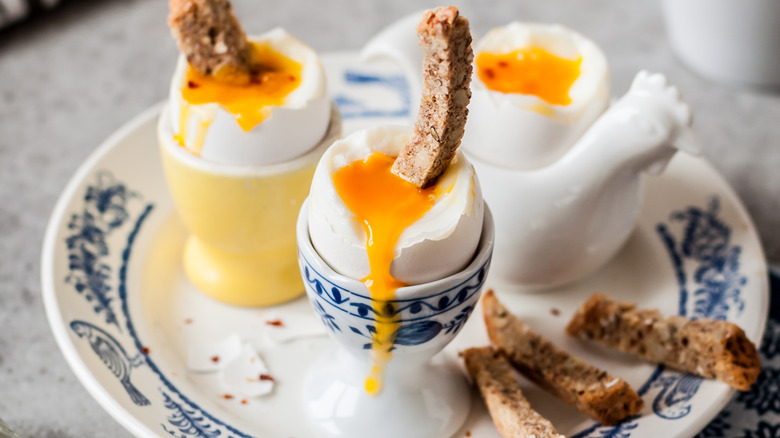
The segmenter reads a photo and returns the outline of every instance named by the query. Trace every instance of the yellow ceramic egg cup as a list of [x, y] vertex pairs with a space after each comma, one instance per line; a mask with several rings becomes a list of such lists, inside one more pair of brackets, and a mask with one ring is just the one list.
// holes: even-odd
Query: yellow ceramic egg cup
[[334, 105], [328, 130], [322, 141], [305, 155], [283, 163], [261, 166], [243, 166], [214, 163], [193, 155], [175, 141], [170, 118], [164, 110], [158, 126], [158, 136], [165, 175], [178, 212], [190, 233], [183, 251], [183, 267], [189, 279], [198, 289], [217, 300], [238, 306], [270, 306], [293, 299], [304, 292], [297, 264], [296, 234], [295, 228], [298, 212], [308, 193], [315, 168], [323, 152], [341, 133], [341, 118]]

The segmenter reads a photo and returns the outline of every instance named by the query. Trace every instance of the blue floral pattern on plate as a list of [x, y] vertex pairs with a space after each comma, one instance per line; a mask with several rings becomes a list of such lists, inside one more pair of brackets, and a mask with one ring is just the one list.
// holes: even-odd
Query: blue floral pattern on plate
[[[160, 424], [166, 433], [179, 438], [192, 437], [205, 438], [222, 437], [229, 438], [228, 432], [243, 438], [251, 437], [218, 420], [178, 391], [167, 379], [152, 360], [147, 356], [134, 328], [128, 309], [126, 280], [128, 264], [134, 242], [144, 223], [154, 208], [153, 204], [129, 205], [130, 200], [141, 200], [141, 196], [131, 191], [108, 171], [101, 171], [96, 174], [97, 181], [85, 189], [83, 211], [72, 215], [68, 228], [74, 231], [65, 241], [69, 251], [69, 274], [66, 281], [77, 285], [84, 284], [83, 288], [75, 287], [78, 293], [86, 293], [87, 302], [97, 301], [92, 310], [98, 314], [104, 314], [107, 326], [102, 328], [89, 322], [78, 320], [71, 321], [70, 327], [78, 337], [86, 340], [94, 352], [117, 378], [134, 403], [139, 406], [148, 406], [154, 404], [131, 383], [131, 373], [134, 368], [145, 367], [155, 373], [170, 391], [179, 397], [180, 402], [175, 401], [168, 393], [162, 392], [163, 397], [162, 406], [172, 411], [167, 424]], [[118, 274], [118, 296], [113, 295], [111, 284], [112, 270], [107, 263], [102, 262], [112, 255], [107, 236], [120, 229], [135, 219], [127, 233], [126, 244], [120, 255], [121, 265]], [[130, 355], [120, 339], [122, 332], [118, 317], [121, 312], [124, 317], [130, 340], [136, 349], [136, 355]], [[118, 332], [114, 334], [108, 333], [109, 329]]]
[[111, 335], [102, 329], [90, 323], [83, 321], [75, 320], [70, 323], [71, 329], [81, 338], [86, 339], [89, 343], [93, 351], [100, 357], [103, 362], [118, 379], [133, 402], [137, 405], [142, 406], [149, 405], [150, 401], [133, 385], [130, 379], [132, 369], [143, 364], [143, 359], [140, 353], [132, 357], [130, 357], [118, 341]]
[[76, 291], [84, 296], [87, 301], [91, 303], [95, 312], [104, 314], [106, 323], [114, 325], [121, 330], [112, 303], [115, 298], [110, 282], [112, 273], [110, 265], [105, 262], [109, 251], [107, 240], [110, 234], [125, 223], [129, 218], [126, 208], [127, 201], [138, 196], [126, 188], [124, 184], [118, 183], [110, 172], [98, 172], [96, 183], [87, 187], [83, 196], [84, 206], [82, 211], [72, 214], [67, 228], [72, 232], [65, 241], [69, 252], [69, 274], [65, 282], [72, 284]]
[[163, 424], [162, 426], [165, 431], [172, 436], [179, 438], [199, 437], [200, 438], [215, 438], [221, 436], [221, 431], [215, 427], [215, 425], [198, 410], [190, 408], [174, 401], [167, 393], [161, 390], [163, 397], [163, 405], [172, 412], [168, 419], [168, 425]]

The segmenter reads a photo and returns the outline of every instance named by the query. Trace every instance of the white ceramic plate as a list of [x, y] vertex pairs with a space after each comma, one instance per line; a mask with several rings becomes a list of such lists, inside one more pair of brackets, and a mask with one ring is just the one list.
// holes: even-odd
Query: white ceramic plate
[[[326, 336], [310, 337], [279, 344], [269, 342], [266, 335], [275, 328], [264, 323], [267, 318], [315, 318], [304, 298], [275, 309], [253, 310], [224, 306], [203, 296], [188, 283], [180, 267], [180, 252], [186, 232], [175, 214], [159, 161], [155, 127], [159, 105], [136, 118], [101, 145], [78, 171], [64, 191], [51, 218], [43, 247], [42, 272], [44, 300], [51, 327], [66, 359], [86, 388], [113, 417], [136, 436], [215, 437], [312, 437], [314, 433], [301, 418], [300, 384], [309, 363], [333, 345]], [[646, 406], [641, 415], [615, 428], [598, 428], [596, 423], [523, 380], [523, 390], [535, 408], [550, 419], [563, 434], [578, 437], [693, 437], [725, 404], [734, 392], [724, 384], [677, 373], [564, 336], [563, 328], [579, 302], [598, 291], [660, 309], [665, 313], [724, 318], [739, 324], [753, 341], [760, 341], [768, 313], [768, 289], [765, 262], [755, 228], [737, 197], [718, 173], [704, 160], [678, 155], [663, 176], [648, 179], [644, 208], [638, 228], [614, 261], [591, 278], [564, 289], [522, 296], [497, 290], [506, 304], [529, 324], [567, 350], [624, 378], [642, 394]], [[408, 85], [393, 65], [360, 66], [354, 53], [336, 53], [322, 57], [330, 79], [329, 88], [344, 114], [346, 132], [377, 123], [405, 123], [409, 113]], [[191, 345], [221, 339], [232, 333], [253, 344], [266, 361], [277, 382], [273, 393], [267, 397], [226, 399], [224, 384], [217, 375], [188, 372], [185, 361]], [[455, 361], [457, 349], [487, 343], [481, 319], [477, 311], [458, 338], [443, 354], [443, 359]], [[480, 401], [475, 395], [472, 412], [459, 436], [499, 437]], [[400, 421], [389, 413], [388, 421]]]

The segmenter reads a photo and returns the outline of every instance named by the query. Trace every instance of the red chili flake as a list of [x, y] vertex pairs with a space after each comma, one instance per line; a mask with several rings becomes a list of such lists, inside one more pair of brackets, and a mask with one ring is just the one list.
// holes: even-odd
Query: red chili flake
[[288, 80], [291, 81], [295, 81], [296, 79], [297, 78], [293, 75], [288, 75]]
[[235, 397], [231, 394], [225, 394], [221, 396], [226, 400], [230, 400], [234, 398]]
[[242, 399], [241, 402], [242, 405], [244, 405], [248, 404], [248, 400], [246, 399]]
[[193, 320], [192, 318], [186, 318], [184, 322], [189, 325], [190, 324], [192, 324]]
[[262, 381], [269, 381], [273, 382], [275, 379], [269, 374], [267, 374], [263, 373], [259, 375], [259, 380]]
[[213, 363], [219, 363], [220, 359], [221, 358], [217, 355], [215, 355], [210, 358]]
[[272, 326], [278, 327], [282, 327], [284, 326], [283, 322], [279, 319], [275, 319], [277, 320], [270, 320], [266, 321], [266, 324]]
[[486, 68], [484, 71], [486, 76], [490, 79], [494, 79], [495, 77], [495, 72], [492, 70], [494, 69]]
[[149, 347], [145, 346], [142, 347], [142, 352], [144, 355], [148, 355], [150, 352], [150, 351]]
[[187, 83], [188, 88], [193, 89], [195, 89], [199, 87], [199, 84], [191, 80], [190, 79]]
[[556, 308], [551, 308], [550, 313], [554, 316], [559, 316], [560, 314], [560, 310]]
[[470, 437], [471, 436], [471, 432], [470, 431], [466, 431], [465, 434], [466, 437]]
[[508, 67], [508, 62], [504, 61], [499, 61], [498, 64], [498, 66], [504, 68]]

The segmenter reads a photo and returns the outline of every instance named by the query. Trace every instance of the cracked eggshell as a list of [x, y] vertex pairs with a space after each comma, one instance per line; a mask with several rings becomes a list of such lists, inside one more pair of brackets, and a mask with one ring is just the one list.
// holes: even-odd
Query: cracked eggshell
[[609, 105], [609, 73], [607, 61], [602, 51], [594, 42], [563, 26], [514, 22], [506, 26], [493, 29], [475, 46], [475, 59], [481, 53], [507, 53], [527, 47], [540, 47], [557, 56], [574, 60], [581, 56], [580, 75], [570, 88], [569, 95], [572, 101], [570, 105], [559, 105], [549, 104], [537, 96], [518, 93], [505, 93], [489, 90], [475, 72], [472, 84], [472, 94], [469, 116], [463, 141], [463, 149], [469, 156], [500, 167], [522, 170], [541, 168], [553, 162], [567, 151]]
[[[207, 133], [198, 154], [195, 135], [190, 135], [187, 141], [187, 148], [207, 160], [218, 163], [244, 165], [262, 165], [280, 163], [302, 155], [317, 145], [325, 134], [329, 124], [331, 107], [326, 88], [326, 76], [318, 56], [312, 49], [279, 27], [261, 35], [249, 37], [252, 42], [270, 46], [276, 51], [302, 65], [302, 76], [300, 85], [288, 95], [282, 105], [270, 107], [270, 115], [247, 133], [240, 127], [232, 114], [216, 103], [189, 106], [188, 132], [196, 132], [199, 127], [207, 125]], [[171, 84], [168, 107], [174, 132], [178, 132], [183, 111], [182, 89], [186, 86], [187, 61], [182, 54], [179, 59]]]
[[225, 367], [221, 377], [225, 385], [232, 391], [248, 397], [255, 397], [270, 394], [274, 386], [274, 381], [272, 377], [266, 380], [260, 378], [261, 374], [270, 376], [269, 370], [266, 364], [251, 345], [244, 344], [239, 354], [229, 363]]
[[[435, 281], [460, 271], [471, 261], [479, 241], [482, 227], [484, 204], [478, 179], [472, 166], [459, 150], [454, 159], [437, 183], [440, 190], [433, 206], [424, 216], [404, 230], [397, 243], [391, 268], [391, 275], [402, 282], [412, 285]], [[366, 235], [362, 225], [341, 199], [334, 186], [332, 175], [344, 166], [378, 152], [391, 156], [397, 156], [410, 137], [410, 130], [405, 127], [380, 127], [356, 132], [348, 137], [337, 141], [325, 152], [315, 171], [310, 194], [308, 215], [310, 236], [313, 246], [326, 263], [338, 273], [360, 281], [370, 273], [366, 247]]]

